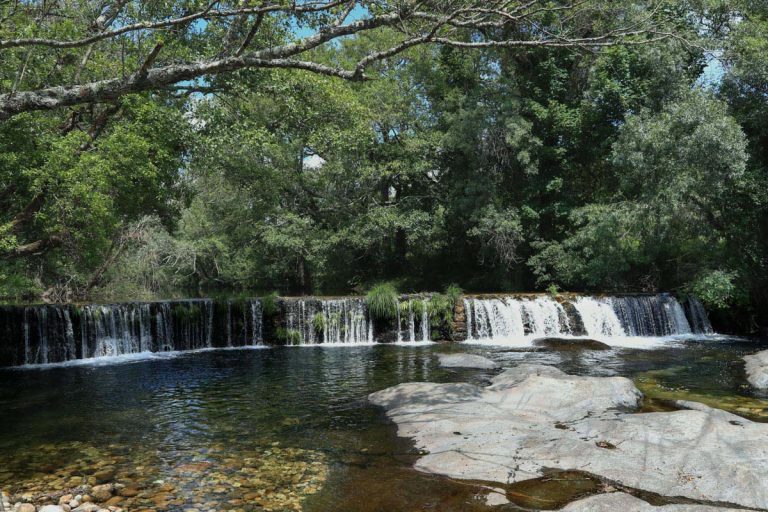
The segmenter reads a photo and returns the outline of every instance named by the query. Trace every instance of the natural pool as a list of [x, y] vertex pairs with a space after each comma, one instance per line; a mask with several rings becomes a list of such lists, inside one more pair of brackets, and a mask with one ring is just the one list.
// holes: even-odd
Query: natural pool
[[[346, 510], [351, 511], [486, 510], [484, 483], [458, 481], [417, 473], [411, 466], [417, 455], [409, 440], [397, 438], [395, 425], [365, 399], [369, 393], [406, 381], [483, 382], [488, 375], [478, 370], [451, 370], [438, 367], [435, 352], [465, 351], [484, 355], [509, 367], [523, 361], [556, 365], [565, 372], [586, 375], [621, 375], [631, 377], [647, 395], [647, 410], [668, 407], [666, 399], [681, 398], [705, 401], [757, 420], [768, 420], [768, 398], [755, 393], [745, 384], [742, 355], [764, 349], [767, 342], [720, 337], [660, 342], [650, 349], [616, 348], [605, 351], [547, 351], [472, 344], [378, 345], [222, 350], [155, 355], [135, 360], [95, 360], [61, 366], [0, 370], [0, 488], [13, 494], [62, 491], [86, 483], [116, 482], [126, 485], [114, 504], [129, 510]], [[598, 491], [598, 483], [577, 478], [531, 483], [508, 488], [509, 507], [553, 508], [576, 495]]]

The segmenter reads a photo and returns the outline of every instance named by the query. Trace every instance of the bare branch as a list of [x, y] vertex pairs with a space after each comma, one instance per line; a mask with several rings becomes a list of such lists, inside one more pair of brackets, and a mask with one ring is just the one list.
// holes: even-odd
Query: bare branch
[[75, 48], [85, 46], [103, 40], [113, 38], [120, 35], [141, 30], [151, 30], [179, 25], [184, 25], [200, 19], [224, 18], [248, 14], [280, 12], [300, 13], [321, 12], [346, 3], [342, 0], [333, 0], [335, 1], [319, 4], [306, 4], [288, 7], [275, 5], [224, 10], [205, 10], [181, 17], [153, 22], [141, 22], [128, 25], [109, 31], [102, 32], [79, 40], [60, 40], [40, 38], [23, 38], [0, 41], [0, 49], [29, 46], [43, 46], [53, 48]]
[[[572, 32], [565, 20], [578, 16], [590, 16], [593, 10], [586, 5], [592, 0], [580, 0], [566, 4], [551, 4], [536, 0], [500, 0], [471, 3], [455, 8], [415, 0], [397, 10], [349, 23], [344, 22], [357, 4], [356, 0], [336, 0], [274, 5], [267, 0], [259, 6], [247, 7], [244, 1], [236, 10], [213, 9], [218, 1], [213, 1], [202, 11], [172, 19], [134, 23], [78, 40], [20, 39], [0, 42], [0, 48], [37, 45], [59, 48], [73, 48], [137, 30], [149, 30], [191, 23], [195, 20], [236, 16], [240, 22], [254, 14], [255, 19], [247, 35], [234, 54], [209, 57], [196, 61], [153, 66], [163, 43], [156, 45], [138, 71], [132, 75], [95, 81], [89, 83], [61, 85], [0, 95], [0, 121], [22, 112], [53, 109], [66, 106], [113, 101], [126, 94], [147, 91], [163, 91], [180, 82], [244, 69], [277, 68], [299, 69], [350, 80], [363, 80], [365, 68], [375, 62], [392, 57], [420, 44], [440, 44], [460, 48], [578, 48], [592, 50], [605, 46], [649, 44], [666, 39], [680, 40], [680, 36], [658, 29], [656, 21], [662, 11], [652, 8], [647, 15], [623, 27], [585, 36]], [[388, 48], [371, 51], [350, 69], [313, 61], [311, 51], [333, 40], [388, 26], [404, 34], [403, 40]], [[253, 39], [267, 17], [272, 13], [283, 12], [295, 18], [309, 12], [335, 12], [340, 6], [342, 11], [314, 34], [294, 42], [248, 51]], [[544, 26], [539, 18], [541, 14], [553, 19]], [[507, 39], [494, 39], [494, 34], [506, 34]], [[504, 27], [502, 31], [488, 29]]]

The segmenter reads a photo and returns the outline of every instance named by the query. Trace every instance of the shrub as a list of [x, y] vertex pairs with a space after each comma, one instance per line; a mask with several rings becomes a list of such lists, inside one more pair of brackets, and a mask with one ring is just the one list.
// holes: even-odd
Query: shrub
[[741, 293], [736, 284], [737, 276], [736, 272], [732, 272], [719, 270], [709, 272], [700, 274], [690, 286], [690, 290], [691, 294], [697, 297], [708, 307], [712, 309], [724, 309], [734, 302], [739, 302]]
[[278, 342], [285, 344], [299, 344], [301, 341], [301, 334], [298, 330], [279, 327], [275, 332], [275, 336]]
[[433, 294], [428, 303], [429, 316], [431, 321], [431, 325], [436, 328], [440, 328], [452, 323], [453, 317], [454, 303], [451, 297], [446, 294]]
[[263, 315], [266, 317], [271, 317], [277, 314], [279, 309], [277, 303], [278, 293], [274, 291], [258, 299], [261, 301]]
[[391, 320], [397, 317], [398, 311], [398, 294], [394, 286], [390, 283], [379, 283], [371, 288], [366, 297], [366, 301], [371, 318], [379, 320]]
[[454, 305], [460, 300], [463, 294], [463, 291], [457, 284], [453, 283], [447, 286], [445, 290], [445, 295], [448, 296]]
[[324, 332], [326, 325], [325, 317], [320, 311], [313, 316], [312, 320], [312, 324], [314, 329], [317, 334], [320, 334]]

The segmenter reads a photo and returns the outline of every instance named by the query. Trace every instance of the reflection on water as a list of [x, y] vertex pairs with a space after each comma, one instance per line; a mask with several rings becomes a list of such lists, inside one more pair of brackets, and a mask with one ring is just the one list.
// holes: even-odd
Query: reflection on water
[[[417, 473], [410, 468], [417, 455], [408, 440], [400, 439], [381, 411], [365, 402], [368, 393], [405, 381], [459, 381], [484, 382], [486, 376], [475, 370], [448, 371], [437, 366], [435, 351], [467, 351], [486, 355], [509, 367], [524, 361], [552, 364], [572, 374], [633, 376], [644, 391], [656, 398], [716, 399], [719, 405], [760, 420], [768, 402], [745, 386], [741, 355], [759, 350], [765, 344], [726, 339], [703, 341], [681, 341], [651, 350], [616, 348], [606, 351], [558, 352], [472, 345], [448, 345], [272, 348], [268, 350], [214, 351], [104, 365], [95, 364], [39, 369], [0, 370], [0, 489], [34, 494], [106, 481], [123, 483], [129, 490], [116, 502], [124, 508], [273, 510], [486, 510], [478, 495], [486, 493], [482, 483], [457, 482]], [[545, 508], [550, 491], [537, 485], [535, 489], [510, 490], [507, 497], [529, 507], [531, 495]], [[575, 478], [573, 486], [586, 484]]]

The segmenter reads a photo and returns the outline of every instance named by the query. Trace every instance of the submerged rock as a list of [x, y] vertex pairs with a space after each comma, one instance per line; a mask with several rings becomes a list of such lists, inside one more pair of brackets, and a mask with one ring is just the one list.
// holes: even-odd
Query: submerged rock
[[609, 494], [601, 494], [582, 499], [572, 503], [561, 509], [564, 512], [614, 512], [618, 511], [637, 512], [723, 512], [737, 511], [738, 509], [709, 506], [694, 504], [674, 504], [659, 506], [654, 506], [638, 498], [626, 493], [617, 492]]
[[453, 354], [437, 354], [441, 366], [452, 368], [466, 368], [489, 369], [495, 369], [500, 367], [499, 364], [487, 358], [478, 355], [463, 353], [457, 353]]
[[751, 507], [768, 508], [768, 488], [763, 481], [768, 471], [768, 424], [762, 424], [699, 404], [681, 411], [632, 414], [639, 407], [642, 395], [628, 378], [616, 377], [588, 377], [567, 375], [553, 367], [541, 365], [519, 365], [493, 378], [491, 386], [484, 388], [467, 384], [406, 383], [371, 394], [370, 401], [386, 408], [388, 416], [397, 424], [399, 435], [412, 438], [418, 448], [427, 453], [414, 464], [417, 470], [457, 478], [512, 483], [540, 477], [548, 470], [579, 470], [626, 486], [667, 496], [680, 496], [698, 500]]
[[561, 351], [596, 350], [610, 350], [611, 346], [605, 343], [593, 339], [575, 338], [565, 338], [550, 337], [535, 339], [532, 343], [534, 347], [543, 347]]
[[745, 370], [747, 374], [747, 379], [751, 385], [759, 389], [768, 389], [768, 349], [755, 354], [742, 357], [746, 363]]

